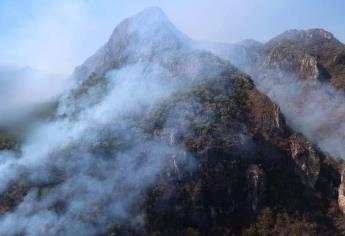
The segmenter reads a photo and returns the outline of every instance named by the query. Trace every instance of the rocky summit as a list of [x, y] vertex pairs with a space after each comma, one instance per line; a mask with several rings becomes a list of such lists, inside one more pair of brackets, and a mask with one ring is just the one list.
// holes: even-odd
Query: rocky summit
[[247, 40], [234, 44], [217, 44], [207, 43], [206, 47], [218, 55], [231, 61], [236, 65], [246, 71], [252, 73], [256, 73], [257, 76], [264, 71], [281, 71], [292, 74], [301, 79], [306, 79], [310, 78], [329, 83], [337, 89], [344, 90], [345, 62], [344, 63], [345, 51], [345, 45], [337, 39], [329, 32], [322, 29], [312, 29], [308, 30], [289, 30], [281, 34], [265, 43], [256, 42], [255, 40]]
[[107, 43], [75, 70], [73, 76], [74, 84], [59, 100], [49, 119], [29, 136], [33, 141], [27, 143], [27, 137], [16, 138], [6, 131], [1, 132], [0, 147], [6, 151], [6, 164], [16, 170], [15, 174], [0, 176], [0, 235], [341, 235], [345, 233], [344, 208], [344, 176], [341, 163], [306, 135], [283, 114], [279, 106], [256, 85], [257, 79], [247, 74], [264, 75], [263, 68], [280, 69], [296, 73], [302, 79], [309, 77], [318, 81], [327, 81], [338, 89], [343, 89], [344, 46], [329, 33], [322, 30], [289, 31], [264, 44], [249, 40], [232, 46], [212, 44], [212, 52], [205, 51], [200, 45], [178, 30], [159, 8], [150, 8], [120, 23], [115, 29]]

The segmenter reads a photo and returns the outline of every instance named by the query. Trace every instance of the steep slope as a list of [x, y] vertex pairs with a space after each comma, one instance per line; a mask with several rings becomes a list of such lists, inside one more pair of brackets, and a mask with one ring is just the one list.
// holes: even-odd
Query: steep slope
[[178, 30], [174, 26], [159, 8], [150, 8], [126, 20], [119, 24], [112, 34], [108, 42], [91, 57], [81, 66], [77, 68], [76, 73], [79, 76], [85, 79], [93, 74], [96, 76], [103, 76], [105, 72], [111, 69], [119, 67], [126, 64], [135, 63], [142, 60], [155, 62], [163, 57], [158, 54], [179, 50], [189, 49], [192, 43], [190, 39]]
[[[338, 164], [322, 154], [301, 136], [293, 133], [286, 126], [278, 108], [256, 90], [248, 79], [227, 63], [212, 55], [198, 50], [194, 42], [176, 30], [159, 9], [151, 8], [121, 23], [115, 30], [107, 44], [76, 70], [76, 77], [86, 80], [91, 78], [99, 84], [107, 70], [120, 68], [127, 64], [143, 63], [147, 66], [158, 65], [164, 69], [163, 79], [181, 80], [186, 79], [199, 81], [188, 89], [175, 95], [182, 98], [170, 99], [161, 105], [143, 121], [150, 127], [149, 134], [162, 134], [171, 145], [177, 142], [186, 146], [188, 151], [199, 158], [202, 164], [187, 178], [172, 184], [176, 190], [170, 193], [171, 184], [166, 184], [166, 176], [162, 176], [162, 183], [153, 187], [149, 196], [150, 207], [146, 207], [150, 230], [178, 232], [180, 227], [183, 233], [189, 227], [199, 230], [201, 225], [206, 224], [209, 231], [219, 226], [225, 230], [235, 231], [249, 224], [264, 206], [271, 206], [276, 215], [283, 209], [292, 212], [298, 209], [302, 212], [297, 217], [307, 214], [309, 222], [320, 224], [331, 232], [332, 224], [322, 225], [333, 218], [314, 219], [316, 214], [315, 204], [325, 216], [329, 204], [335, 204], [339, 182]], [[249, 40], [241, 43], [242, 65], [247, 65], [247, 57], [255, 62], [263, 45]], [[173, 155], [170, 172], [180, 175]], [[237, 220], [240, 215], [242, 219], [236, 223], [229, 221], [221, 223], [225, 218]], [[294, 198], [298, 206], [288, 203], [290, 198]], [[306, 195], [302, 198], [298, 196], [302, 188]], [[219, 181], [218, 190], [211, 187]], [[185, 226], [176, 226], [182, 221], [185, 222]], [[221, 204], [217, 211], [213, 204]], [[137, 27], [132, 25], [141, 25], [139, 32]], [[234, 192], [230, 196], [224, 192]], [[316, 197], [320, 192], [323, 198]], [[228, 55], [237, 55], [230, 51]], [[235, 174], [227, 176], [233, 170]], [[315, 205], [309, 206], [310, 201]], [[255, 51], [248, 51], [254, 47]], [[285, 196], [286, 192], [293, 192]], [[215, 171], [214, 167], [221, 168]], [[288, 183], [283, 178], [288, 178]]]
[[[321, 29], [312, 29], [310, 30], [291, 30], [284, 33], [271, 40], [265, 44], [249, 44], [244, 41], [236, 44], [230, 45], [223, 44], [222, 47], [228, 48], [228, 55], [219, 54], [217, 49], [209, 48], [215, 53], [225, 59], [228, 59], [240, 68], [251, 75], [261, 90], [267, 94], [281, 106], [283, 110], [287, 110], [285, 115], [293, 114], [292, 115], [307, 118], [296, 122], [292, 125], [299, 130], [304, 132], [309, 137], [315, 136], [321, 146], [327, 146], [321, 143], [328, 137], [319, 137], [319, 134], [330, 134], [334, 133], [338, 140], [343, 140], [343, 129], [340, 124], [344, 122], [344, 113], [342, 104], [345, 102], [342, 86], [345, 77], [343, 73], [344, 65], [342, 61], [344, 53], [345, 46], [330, 33]], [[321, 117], [312, 123], [311, 112], [317, 113], [316, 116], [335, 117], [328, 122]], [[340, 150], [326, 150], [337, 156], [345, 156], [345, 150], [338, 148]], [[303, 127], [297, 126], [308, 126], [308, 123], [315, 127], [309, 127], [303, 131]], [[326, 144], [334, 146], [337, 144]]]
[[[194, 80], [201, 77], [211, 77], [223, 70], [225, 62], [205, 51], [197, 50], [193, 41], [181, 32], [177, 30], [167, 17], [159, 8], [153, 7], [121, 22], [115, 29], [107, 43], [92, 56], [86, 60], [84, 64], [80, 66], [75, 70], [74, 75], [76, 82], [75, 88], [71, 91], [69, 99], [71, 101], [75, 99], [82, 103], [89, 105], [96, 103], [107, 88], [107, 81], [105, 78], [108, 71], [136, 64], [142, 64], [159, 67], [164, 70], [166, 79], [189, 80]], [[92, 99], [87, 98], [83, 100], [85, 94], [91, 93], [94, 95]], [[73, 101], [72, 103], [78, 103]]]
[[[336, 157], [345, 158], [345, 151], [343, 143], [345, 139], [344, 133], [345, 111], [345, 98], [342, 85], [345, 80], [343, 72], [344, 66], [343, 59], [345, 46], [330, 33], [321, 29], [312, 29], [310, 30], [291, 30], [284, 33], [264, 44], [249, 44], [244, 41], [233, 45], [228, 45], [230, 56], [219, 54], [223, 58], [229, 60], [252, 76], [260, 90], [268, 95], [272, 99], [279, 104], [288, 120], [289, 125], [301, 132], [324, 150]], [[218, 51], [211, 48], [216, 54]]]
[[[204, 85], [198, 86], [180, 98], [175, 99], [169, 107], [177, 117], [174, 121], [175, 127], [171, 128], [175, 140], [181, 140], [190, 152], [198, 158], [199, 165], [193, 174], [185, 179], [179, 179], [173, 193], [168, 189], [172, 188], [163, 181], [152, 190], [148, 208], [149, 229], [159, 235], [192, 234], [201, 234], [206, 231], [209, 235], [235, 234], [251, 232], [253, 235], [262, 234], [256, 227], [265, 227], [266, 233], [273, 235], [277, 233], [294, 234], [301, 232], [307, 235], [313, 235], [317, 232], [323, 235], [339, 234], [333, 221], [336, 214], [341, 219], [336, 205], [337, 187], [340, 181], [336, 163], [323, 154], [301, 135], [291, 132], [286, 126], [277, 106], [255, 89], [251, 83], [237, 81], [242, 76], [232, 73], [215, 78]], [[256, 216], [265, 208], [272, 211], [269, 219], [272, 223], [284, 213], [288, 216], [284, 225], [273, 229], [269, 226], [255, 225], [243, 230], [256, 220]], [[190, 102], [189, 98], [198, 101], [195, 109], [191, 115], [189, 109], [180, 109]], [[334, 208], [333, 218], [327, 214], [333, 204]], [[159, 113], [155, 117], [164, 118], [164, 113]], [[191, 123], [189, 127], [181, 126]], [[209, 116], [214, 117], [210, 122]]]
[[[251, 79], [226, 61], [195, 47], [193, 42], [177, 30], [160, 9], [152, 8], [122, 22], [115, 30], [107, 44], [75, 71], [75, 86], [60, 100], [58, 117], [40, 127], [24, 141], [19, 154], [6, 152], [1, 154], [4, 159], [0, 174], [0, 213], [0, 235], [11, 235], [212, 235], [237, 234], [254, 235], [297, 234], [302, 231], [305, 235], [340, 235], [342, 222], [337, 204], [340, 176], [337, 163], [311, 143], [302, 135], [296, 133], [287, 126], [278, 106], [256, 89]], [[281, 222], [278, 227], [263, 223], [268, 211], [271, 222]]]

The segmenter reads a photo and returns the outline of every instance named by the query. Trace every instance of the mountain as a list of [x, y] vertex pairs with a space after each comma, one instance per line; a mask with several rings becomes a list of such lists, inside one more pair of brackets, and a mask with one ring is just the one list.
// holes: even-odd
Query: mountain
[[[229, 60], [244, 71], [251, 75], [259, 89], [266, 94], [280, 106], [290, 126], [307, 136], [313, 142], [332, 155], [341, 158], [345, 157], [345, 150], [341, 143], [344, 138], [345, 131], [343, 126], [345, 114], [344, 110], [345, 98], [343, 92], [343, 84], [345, 80], [343, 59], [345, 46], [330, 33], [322, 29], [311, 29], [309, 30], [289, 30], [263, 44], [258, 43], [251, 40], [244, 41], [234, 44], [215, 44], [211, 47], [206, 45], [208, 49], [224, 59]], [[224, 53], [220, 53], [221, 49]], [[332, 117], [332, 119], [325, 118]]]
[[[337, 39], [329, 32], [322, 29], [312, 29], [308, 30], [290, 30], [285, 32], [263, 44], [257, 42], [251, 43], [254, 40], [247, 40], [234, 44], [224, 44], [221, 46], [213, 43], [214, 47], [207, 47], [212, 51], [223, 58], [228, 59], [241, 68], [248, 71], [249, 67], [259, 70], [258, 73], [269, 70], [278, 71], [282, 71], [285, 73], [290, 73], [299, 78], [304, 80], [310, 78], [329, 83], [337, 89], [341, 90], [345, 90], [345, 45]], [[227, 55], [220, 54], [220, 47], [225, 51]]]
[[[226, 235], [297, 235], [302, 232], [306, 235], [341, 235], [345, 223], [338, 205], [338, 197], [342, 202], [341, 165], [321, 150], [304, 136], [288, 126], [278, 106], [256, 88], [251, 78], [223, 59], [203, 50], [192, 40], [176, 29], [160, 9], [150, 8], [120, 23], [115, 29], [108, 42], [74, 71], [75, 85], [59, 100], [58, 115], [29, 134], [16, 152], [7, 151], [1, 154], [4, 161], [0, 173], [0, 235]], [[261, 47], [258, 43], [248, 41], [250, 45]]]
[[[303, 78], [311, 77], [320, 80], [329, 81], [336, 89], [345, 89], [345, 59], [345, 46], [330, 33], [321, 29], [312, 29], [303, 31], [294, 30], [288, 31], [277, 37], [269, 41], [266, 46], [269, 53], [266, 63], [268, 66], [284, 68], [285, 64], [290, 70], [294, 71], [298, 70], [298, 74]], [[280, 57], [285, 51], [285, 59]]]
[[[116, 27], [107, 43], [75, 70], [74, 75], [76, 79], [76, 85], [74, 90], [70, 92], [70, 97], [79, 100], [83, 100], [83, 95], [90, 92], [99, 94], [103, 94], [103, 90], [107, 87], [106, 73], [112, 70], [135, 64], [145, 64], [156, 65], [164, 69], [166, 78], [182, 80], [185, 79], [194, 80], [200, 77], [212, 77], [224, 68], [227, 63], [205, 51], [197, 50], [197, 44], [176, 28], [159, 8], [154, 7], [145, 10], [134, 16], [123, 21]], [[99, 96], [94, 96], [94, 99], [87, 98], [87, 104], [95, 103]], [[90, 87], [92, 91], [88, 91]], [[74, 102], [73, 106], [78, 102]]]

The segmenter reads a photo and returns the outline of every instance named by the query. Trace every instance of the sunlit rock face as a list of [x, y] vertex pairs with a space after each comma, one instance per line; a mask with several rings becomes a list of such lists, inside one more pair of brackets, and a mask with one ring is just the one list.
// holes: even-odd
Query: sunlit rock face
[[[82, 65], [75, 70], [73, 77], [75, 84], [59, 101], [58, 114], [28, 135], [16, 153], [6, 150], [0, 175], [0, 213], [0, 235], [203, 235], [241, 234], [250, 231], [268, 207], [274, 220], [284, 214], [290, 219], [283, 230], [289, 230], [291, 225], [303, 228], [310, 234], [316, 232], [336, 234], [340, 231], [335, 225], [324, 223], [334, 220], [329, 214], [330, 204], [336, 203], [340, 176], [337, 171], [338, 163], [334, 162], [301, 134], [297, 134], [287, 124], [278, 106], [256, 88], [250, 77], [236, 68], [229, 62], [201, 49], [190, 39], [175, 28], [160, 9], [150, 8], [133, 17], [126, 19], [116, 27], [108, 42]], [[261, 47], [260, 43], [248, 42], [249, 46]], [[308, 71], [314, 62], [307, 61]]]
[[306, 79], [311, 78], [331, 83], [336, 89], [344, 89], [344, 78], [343, 74], [344, 66], [343, 60], [345, 53], [345, 46], [330, 33], [321, 29], [312, 29], [303, 31], [294, 30], [288, 31], [269, 41], [265, 46], [265, 50], [268, 54], [268, 58], [264, 60], [264, 65], [271, 69], [277, 69], [296, 74], [299, 78]]

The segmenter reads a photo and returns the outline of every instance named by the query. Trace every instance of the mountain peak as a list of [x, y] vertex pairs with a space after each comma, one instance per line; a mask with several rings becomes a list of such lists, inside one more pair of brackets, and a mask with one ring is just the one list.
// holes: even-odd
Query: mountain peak
[[166, 15], [160, 8], [156, 7], [150, 7], [123, 21], [126, 23], [131, 25], [134, 29], [138, 30], [137, 27], [148, 27], [153, 28], [165, 26], [163, 27], [172, 27], [172, 24], [169, 19]]
[[118, 67], [127, 63], [132, 63], [138, 61], [145, 61], [150, 60], [153, 58], [162, 57], [163, 54], [194, 48], [194, 42], [187, 36], [176, 28], [174, 25], [160, 8], [156, 7], [150, 7], [129, 18], [122, 21], [114, 30], [108, 42], [83, 64], [81, 67], [77, 68], [78, 71], [83, 71], [83, 77], [86, 77], [94, 72], [98, 71], [101, 75], [111, 67]]
[[116, 27], [107, 44], [108, 50], [116, 52], [118, 55], [118, 50], [113, 49], [125, 49], [126, 53], [133, 53], [133, 49], [136, 55], [140, 55], [143, 53], [147, 55], [146, 52], [161, 52], [169, 50], [174, 50], [184, 48], [188, 48], [193, 45], [193, 41], [187, 36], [176, 28], [175, 26], [161, 9], [157, 7], [150, 7], [129, 18], [128, 18], [123, 21]]
[[313, 28], [315, 29], [299, 30], [289, 30], [283, 33], [282, 36], [286, 37], [301, 38], [307, 38], [324, 39], [331, 39], [335, 37], [329, 32], [323, 29], [319, 28]]
[[167, 18], [166, 14], [165, 14], [161, 8], [157, 7], [149, 7], [130, 18], [142, 17], [151, 18]]
[[270, 45], [282, 42], [289, 42], [306, 45], [313, 44], [318, 42], [333, 41], [337, 41], [333, 35], [333, 34], [323, 29], [319, 28], [302, 30], [297, 30], [295, 29], [286, 31], [276, 37], [268, 42], [268, 45]]
[[138, 34], [139, 37], [143, 37], [154, 36], [153, 39], [160, 36], [162, 34], [170, 34], [171, 37], [173, 37], [180, 33], [175, 27], [166, 15], [160, 8], [156, 7], [150, 7], [127, 19], [122, 22], [114, 31], [122, 27], [127, 27], [126, 32], [129, 34]]

